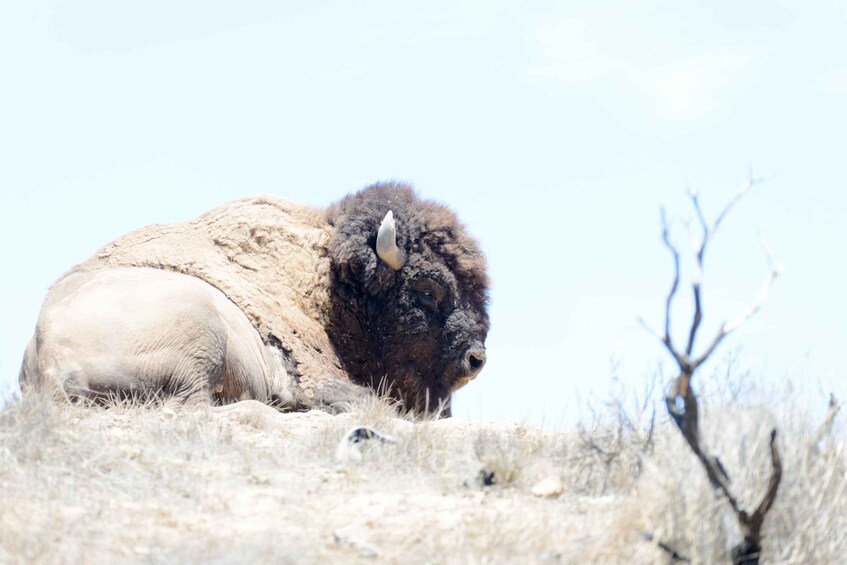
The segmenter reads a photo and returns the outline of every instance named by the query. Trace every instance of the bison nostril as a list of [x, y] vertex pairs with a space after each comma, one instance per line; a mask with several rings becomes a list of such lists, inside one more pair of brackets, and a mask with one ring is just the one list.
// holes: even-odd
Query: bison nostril
[[477, 372], [482, 369], [485, 363], [486, 359], [485, 353], [482, 351], [471, 351], [466, 354], [466, 358], [469, 366], [472, 371]]

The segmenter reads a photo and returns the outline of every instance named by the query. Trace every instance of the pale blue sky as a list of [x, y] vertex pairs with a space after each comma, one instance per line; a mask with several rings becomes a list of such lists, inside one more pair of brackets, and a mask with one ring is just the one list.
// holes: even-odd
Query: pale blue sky
[[[840, 361], [845, 340], [845, 280], [847, 111], [847, 2], [427, 2], [416, 10], [401, 2], [118, 2], [83, 0], [72, 2], [5, 2], [0, 9], [0, 235], [5, 267], [0, 282], [0, 379], [14, 380], [46, 288], [64, 271], [116, 236], [146, 224], [186, 219], [232, 198], [264, 193], [321, 206], [374, 181], [393, 178], [412, 181], [423, 195], [450, 203], [480, 240], [489, 258], [493, 284], [488, 368], [456, 398], [457, 415], [551, 422], [570, 418], [578, 409], [577, 391], [606, 390], [613, 374], [636, 385], [648, 377], [665, 353], [635, 322], [639, 314], [658, 325], [671, 272], [669, 259], [658, 238], [658, 208], [687, 215], [686, 187], [700, 191], [706, 212], [713, 216], [745, 179], [748, 172], [777, 175], [741, 202], [714, 244], [707, 266], [705, 336], [754, 298], [767, 273], [758, 234], [766, 233], [775, 257], [788, 265], [761, 314], [729, 340], [719, 354], [743, 344], [742, 361], [757, 374], [817, 381], [847, 398], [847, 380]], [[681, 300], [678, 321], [690, 313]]]

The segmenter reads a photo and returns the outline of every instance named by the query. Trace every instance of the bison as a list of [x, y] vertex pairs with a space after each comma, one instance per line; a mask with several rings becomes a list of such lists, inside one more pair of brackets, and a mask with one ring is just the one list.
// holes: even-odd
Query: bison
[[49, 289], [24, 358], [19, 379], [24, 391], [44, 388], [66, 398], [99, 401], [114, 397], [174, 396], [187, 402], [222, 404], [252, 398], [288, 410], [334, 407], [381, 388], [409, 410], [424, 411], [449, 404], [452, 393], [477, 376], [486, 362], [485, 341], [489, 326], [486, 263], [478, 244], [446, 206], [418, 197], [409, 185], [383, 182], [364, 189], [321, 210], [266, 197], [237, 200], [183, 223], [149, 226], [119, 238], [64, 275]]

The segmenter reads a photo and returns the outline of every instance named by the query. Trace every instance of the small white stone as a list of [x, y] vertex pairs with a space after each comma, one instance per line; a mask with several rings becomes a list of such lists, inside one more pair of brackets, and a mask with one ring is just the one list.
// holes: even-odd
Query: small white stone
[[560, 479], [557, 477], [548, 477], [543, 479], [534, 485], [531, 490], [533, 495], [541, 497], [556, 497], [562, 494], [564, 489]]

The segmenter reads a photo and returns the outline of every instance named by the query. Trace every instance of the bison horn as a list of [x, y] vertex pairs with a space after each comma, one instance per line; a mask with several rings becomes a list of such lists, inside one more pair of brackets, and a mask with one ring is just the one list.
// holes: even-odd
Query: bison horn
[[376, 249], [378, 257], [394, 270], [400, 270], [405, 263], [406, 259], [405, 253], [397, 247], [396, 238], [396, 227], [392, 211], [388, 211], [379, 228], [377, 236]]

